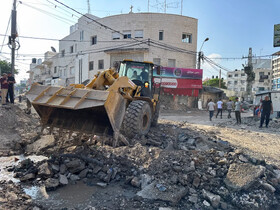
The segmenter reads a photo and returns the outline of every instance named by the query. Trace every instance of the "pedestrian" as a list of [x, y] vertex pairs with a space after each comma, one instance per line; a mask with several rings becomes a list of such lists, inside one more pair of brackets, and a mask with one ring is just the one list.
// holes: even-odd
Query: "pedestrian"
[[[6, 102], [10, 102], [10, 103], [14, 104], [14, 84], [16, 83], [15, 78], [11, 75], [13, 74], [9, 72], [8, 74], [8, 78], [7, 80], [9, 85], [8, 90], [8, 92], [6, 98]], [[9, 97], [10, 101], [8, 99]]]
[[1, 99], [2, 105], [6, 105], [6, 97], [8, 90], [8, 85], [9, 87], [8, 83], [7, 79], [8, 81], [7, 75], [8, 74], [4, 73], [0, 80], [1, 86]]
[[236, 97], [235, 108], [235, 113], [237, 124], [241, 124], [241, 111], [242, 107], [241, 103], [238, 98], [239, 97]]
[[[269, 98], [269, 96], [267, 96], [266, 95], [265, 100], [263, 100], [259, 110], [259, 115], [261, 112], [261, 117], [260, 124], [259, 128], [262, 128], [264, 121], [265, 119], [266, 121], [266, 128], [268, 128], [268, 126], [270, 119], [270, 114], [273, 114], [273, 106], [272, 102]], [[262, 113], [261, 111], [262, 109]]]
[[231, 118], [231, 114], [233, 106], [233, 103], [231, 99], [229, 99], [229, 100], [226, 105], [227, 105], [228, 117], [229, 118]]
[[220, 113], [221, 113], [220, 116], [222, 120], [222, 107], [223, 103], [221, 99], [217, 102], [217, 110], [218, 110], [216, 115], [216, 119], [219, 114]]
[[213, 99], [210, 99], [208, 104], [207, 105], [207, 109], [209, 112], [210, 121], [212, 121], [212, 118], [214, 114], [215, 108], [215, 103], [211, 100]]

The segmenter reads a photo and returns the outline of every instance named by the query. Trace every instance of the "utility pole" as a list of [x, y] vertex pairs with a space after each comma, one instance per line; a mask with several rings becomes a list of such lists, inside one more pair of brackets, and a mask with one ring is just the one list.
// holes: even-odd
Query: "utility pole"
[[16, 7], [16, 0], [14, 0], [12, 13], [11, 14], [11, 21], [12, 19], [11, 26], [11, 32], [10, 41], [9, 41], [11, 45], [11, 70], [12, 76], [14, 76], [15, 66], [15, 54], [16, 44], [15, 40], [17, 36], [17, 29], [16, 18], [17, 14]]
[[219, 71], [219, 88], [221, 88], [221, 68]]
[[202, 53], [203, 52], [199, 51], [198, 56], [198, 62], [197, 69], [200, 69], [201, 67], [201, 63]]
[[252, 86], [253, 82], [255, 79], [255, 73], [253, 72], [252, 55], [252, 48], [249, 48], [248, 60], [248, 64], [244, 69], [244, 70], [247, 75], [247, 80], [246, 91], [247, 99], [250, 100], [252, 99]]

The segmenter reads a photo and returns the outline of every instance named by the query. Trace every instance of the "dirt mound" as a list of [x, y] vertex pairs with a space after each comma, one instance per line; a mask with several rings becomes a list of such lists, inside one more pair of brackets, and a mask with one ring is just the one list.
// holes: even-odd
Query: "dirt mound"
[[15, 105], [8, 105], [0, 107], [0, 143], [1, 141], [0, 150], [0, 156], [4, 156], [21, 153], [25, 145], [38, 135], [39, 130], [40, 132], [39, 119], [33, 116], [25, 114], [24, 111]]

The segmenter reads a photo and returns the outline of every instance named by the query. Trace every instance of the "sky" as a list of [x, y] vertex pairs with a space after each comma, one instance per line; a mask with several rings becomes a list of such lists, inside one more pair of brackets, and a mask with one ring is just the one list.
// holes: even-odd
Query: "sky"
[[[202, 49], [204, 55], [230, 70], [241, 69], [246, 60], [241, 58], [248, 55], [249, 47], [253, 48], [253, 55], [260, 56], [270, 55], [280, 50], [280, 48], [273, 48], [273, 28], [274, 24], [280, 24], [280, 15], [279, 11], [280, 5], [280, 0], [182, 0], [166, 0], [166, 13], [177, 14], [181, 14], [181, 2], [183, 2], [182, 7], [182, 15], [192, 17], [198, 19], [198, 40], [197, 45], [199, 50], [204, 40], [208, 37], [209, 41], [205, 42]], [[43, 37], [57, 39], [61, 39], [69, 34], [69, 27], [77, 22], [78, 15], [70, 11], [53, 0], [22, 0], [17, 2], [18, 19], [18, 32], [20, 36]], [[129, 12], [131, 4], [133, 7], [133, 12], [147, 12], [149, 3], [149, 12], [164, 12], [164, 0], [102, 0], [90, 0], [91, 14], [101, 17]], [[19, 38], [20, 47], [16, 54], [16, 66], [20, 71], [18, 79], [28, 78], [28, 74], [29, 66], [32, 57], [40, 57], [45, 52], [50, 50], [53, 45], [58, 51], [58, 41], [50, 41]], [[3, 43], [4, 33], [5, 35], [10, 16], [13, 0], [0, 0], [0, 59], [10, 59], [10, 50], [7, 45], [7, 36]], [[60, 0], [64, 3], [83, 13], [87, 13], [87, 0]], [[205, 62], [202, 66], [204, 70], [204, 77], [209, 77], [218, 75], [218, 69], [215, 69]], [[226, 77], [226, 71], [222, 69], [222, 76]], [[8, 29], [8, 34], [10, 34], [10, 25]], [[240, 58], [238, 59], [226, 59], [224, 58]]]

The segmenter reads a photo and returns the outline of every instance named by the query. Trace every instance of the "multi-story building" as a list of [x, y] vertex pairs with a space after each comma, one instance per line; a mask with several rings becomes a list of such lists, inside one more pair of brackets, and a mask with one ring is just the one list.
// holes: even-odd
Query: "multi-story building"
[[[253, 66], [253, 70], [255, 74], [255, 79], [252, 86], [252, 91], [253, 95], [256, 93], [263, 91], [267, 91], [271, 90], [272, 86], [272, 74], [271, 63], [271, 59], [253, 59], [252, 62]], [[245, 70], [234, 70], [236, 71], [228, 72], [227, 75], [227, 86], [229, 90], [231, 90], [236, 91], [236, 95], [240, 96], [244, 96], [247, 89], [247, 76], [244, 71]]]
[[279, 53], [275, 55], [277, 55], [277, 57], [273, 58], [272, 61], [273, 79], [273, 83], [272, 88], [274, 90], [280, 90], [280, 58]]
[[[47, 71], [46, 73], [50, 72], [51, 78], [59, 78], [65, 80], [65, 85], [73, 82], [80, 83], [91, 78], [100, 70], [106, 69], [115, 65], [116, 61], [120, 61], [124, 59], [130, 59], [138, 61], [150, 61], [165, 66], [172, 67], [195, 68], [196, 64], [197, 38], [197, 19], [179, 15], [155, 13], [130, 13], [99, 18], [88, 14], [89, 19], [84, 16], [79, 19], [77, 24], [71, 26], [69, 35], [59, 41], [59, 52], [51, 58], [41, 63]], [[46, 83], [42, 74], [40, 80]], [[37, 76], [34, 72], [33, 77]], [[39, 68], [43, 66], [35, 66]]]

